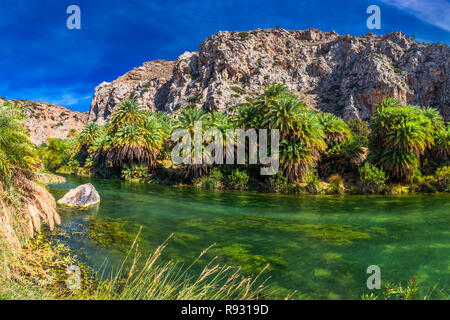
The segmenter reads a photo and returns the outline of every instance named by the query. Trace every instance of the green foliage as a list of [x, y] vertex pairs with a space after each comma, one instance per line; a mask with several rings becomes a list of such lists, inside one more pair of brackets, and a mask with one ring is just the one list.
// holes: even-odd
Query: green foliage
[[413, 181], [416, 185], [416, 191], [429, 193], [438, 192], [450, 192], [450, 166], [445, 166], [437, 169], [434, 176], [416, 176]]
[[127, 123], [112, 134], [111, 146], [107, 151], [107, 160], [121, 167], [126, 163], [130, 164], [136, 162], [147, 165], [147, 167], [154, 168], [157, 164], [157, 159], [163, 144], [164, 138], [160, 123], [158, 121], [155, 117], [147, 116], [146, 118], [141, 120], [137, 123]]
[[90, 123], [86, 124], [77, 138], [79, 147], [81, 148], [85, 148], [86, 150], [94, 144], [96, 140], [100, 139], [105, 133], [104, 128], [99, 125], [95, 122], [88, 122]]
[[248, 40], [249, 38], [249, 32], [243, 31], [245, 32], [239, 32], [238, 34], [241, 40]]
[[333, 173], [348, 174], [354, 173], [366, 157], [366, 148], [361, 141], [354, 137], [344, 139], [341, 143], [337, 143], [333, 146], [329, 146], [322, 156], [319, 166], [319, 171], [322, 176], [327, 176]]
[[147, 180], [149, 175], [149, 171], [147, 166], [140, 164], [130, 164], [132, 165], [125, 164], [121, 172], [121, 176], [125, 181], [136, 182], [143, 182]]
[[74, 159], [70, 160], [67, 164], [67, 166], [71, 169], [69, 170], [73, 173], [77, 173], [79, 168], [80, 168], [80, 165], [78, 161]]
[[319, 177], [316, 170], [311, 170], [305, 181], [306, 183], [306, 190], [311, 194], [316, 194], [320, 193], [321, 190]]
[[242, 129], [253, 128], [260, 128], [263, 120], [263, 114], [254, 104], [248, 103], [243, 105], [236, 109], [236, 113], [233, 117], [233, 120], [237, 127]]
[[328, 192], [332, 194], [343, 194], [345, 190], [344, 183], [344, 182], [341, 176], [337, 174], [333, 175], [329, 178], [329, 180], [330, 186]]
[[142, 126], [149, 115], [149, 112], [137, 103], [137, 101], [132, 99], [127, 99], [122, 102], [115, 108], [114, 112], [111, 117], [111, 124], [109, 128], [111, 132], [115, 132], [125, 125], [131, 125]]
[[245, 89], [242, 88], [238, 86], [231, 86], [230, 89], [238, 94], [240, 94], [241, 95], [246, 93]]
[[221, 189], [223, 186], [224, 176], [222, 172], [218, 168], [214, 168], [209, 172], [208, 176], [199, 178], [198, 179], [194, 179], [193, 183], [196, 187], [200, 188], [209, 189]]
[[11, 176], [15, 171], [24, 169], [31, 170], [37, 163], [37, 156], [33, 150], [33, 146], [29, 140], [29, 136], [23, 125], [25, 117], [21, 109], [14, 105], [4, 102], [0, 104], [0, 184], [8, 183]]
[[247, 189], [249, 178], [248, 174], [244, 171], [238, 170], [240, 169], [236, 169], [232, 171], [232, 172], [228, 177], [229, 185], [235, 189]]
[[437, 192], [437, 181], [436, 177], [432, 176], [424, 176], [417, 179], [417, 185], [416, 190], [420, 192], [431, 193]]
[[287, 184], [287, 178], [284, 176], [282, 171], [278, 171], [276, 175], [271, 176], [268, 180], [268, 184], [269, 188], [272, 192], [282, 192], [286, 190]]
[[351, 131], [352, 135], [353, 138], [358, 141], [362, 146], [367, 147], [369, 143], [370, 128], [368, 123], [367, 122], [360, 119], [349, 119], [348, 121], [347, 119], [347, 124]]
[[439, 191], [443, 191], [450, 192], [450, 166], [447, 166], [437, 169], [436, 173], [436, 177], [438, 185], [438, 189]]
[[438, 123], [441, 116], [433, 112], [428, 108], [423, 109], [417, 106], [401, 106], [398, 100], [392, 99], [383, 99], [382, 105], [378, 107], [378, 110], [371, 120], [370, 155], [371, 160], [385, 170], [393, 180], [406, 181], [410, 181], [413, 172], [418, 168], [420, 161], [420, 157], [423, 156], [426, 150], [434, 145], [434, 139], [435, 129], [433, 121]]
[[[415, 279], [408, 281], [405, 288], [400, 282], [397, 286], [388, 282], [384, 287], [384, 289], [382, 292], [382, 297], [380, 298], [379, 296], [372, 293], [370, 294], [363, 294], [361, 297], [362, 300], [377, 300], [381, 299], [388, 300], [419, 300], [419, 288]], [[425, 300], [430, 297], [426, 296], [422, 299]]]
[[360, 179], [362, 187], [362, 193], [377, 194], [381, 193], [385, 190], [387, 178], [383, 170], [379, 169], [368, 162], [365, 162], [364, 166], [359, 169], [360, 175]]
[[[277, 192], [283, 192], [288, 189], [297, 190], [299, 183], [308, 182], [313, 193], [319, 192], [317, 173], [322, 178], [337, 174], [351, 181], [361, 176], [364, 193], [380, 193], [389, 176], [391, 181], [418, 181], [413, 175], [418, 168], [426, 175], [433, 174], [439, 167], [449, 166], [450, 132], [438, 111], [432, 107], [402, 106], [398, 100], [386, 97], [371, 120], [370, 125], [359, 119], [344, 121], [330, 113], [319, 113], [311, 109], [282, 83], [265, 86], [262, 93], [253, 98], [248, 98], [246, 103], [233, 108], [233, 115], [216, 111], [207, 112], [192, 105], [170, 115], [163, 112], [151, 113], [132, 99], [125, 100], [115, 108], [110, 123], [102, 127], [95, 123], [88, 123], [77, 138], [75, 150], [71, 141], [49, 141], [49, 146], [43, 146], [40, 150], [49, 169], [75, 173], [80, 167], [85, 171], [90, 170], [98, 176], [111, 176], [121, 174], [124, 179], [136, 179], [130, 168], [136, 163], [146, 166], [151, 174], [162, 164], [166, 168], [174, 169], [178, 174], [177, 180], [208, 188], [221, 188], [229, 181], [233, 173], [222, 171], [228, 179], [219, 178], [207, 173], [215, 168], [207, 163], [174, 165], [170, 160], [171, 153], [174, 143], [170, 139], [173, 129], [186, 129], [192, 138], [196, 122], [201, 122], [203, 132], [211, 128], [217, 128], [226, 138], [227, 130], [236, 128], [278, 129], [281, 137], [279, 155], [281, 172], [277, 175], [266, 179], [264, 188]], [[387, 177], [367, 165], [359, 169], [366, 159], [385, 172]], [[249, 166], [246, 176], [255, 174], [255, 178], [261, 179], [257, 174], [258, 166]], [[329, 193], [342, 193], [342, 187], [337, 185], [330, 186]], [[235, 93], [245, 94], [245, 88], [234, 85], [230, 87]], [[247, 188], [247, 183], [228, 183], [230, 187]], [[193, 96], [188, 100], [194, 104], [199, 101], [199, 96]], [[210, 138], [202, 144], [203, 151], [214, 138]], [[194, 148], [191, 148], [191, 163], [194, 158]], [[227, 139], [223, 139], [224, 156]], [[380, 185], [376, 185], [376, 179], [381, 179]], [[440, 185], [437, 190], [447, 190]], [[75, 151], [76, 155], [69, 155]]]
[[329, 113], [324, 113], [319, 115], [319, 120], [323, 128], [326, 137], [325, 140], [328, 145], [337, 143], [341, 142], [345, 139], [351, 138], [351, 131], [348, 125], [344, 121], [333, 114]]
[[67, 167], [71, 159], [74, 142], [73, 140], [54, 138], [49, 138], [46, 145], [42, 146], [39, 152], [43, 159], [44, 166], [47, 170], [54, 171], [58, 170], [62, 167]]

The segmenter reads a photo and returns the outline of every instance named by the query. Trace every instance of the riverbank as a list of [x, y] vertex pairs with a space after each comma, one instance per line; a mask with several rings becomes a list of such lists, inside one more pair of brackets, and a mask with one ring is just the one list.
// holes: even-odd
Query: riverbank
[[[2, 258], [0, 262], [0, 299], [44, 299], [51, 298], [63, 288], [65, 280], [64, 275], [67, 264], [74, 260], [63, 246], [56, 246], [45, 240], [42, 231], [47, 229], [52, 231], [61, 221], [56, 209], [56, 204], [53, 197], [42, 184], [45, 179], [56, 181], [55, 177], [50, 175], [35, 175], [25, 172], [16, 172], [11, 182], [10, 190], [7, 191], [4, 185], [0, 184], [0, 254]], [[44, 230], [41, 224], [45, 224]]]
[[[132, 183], [151, 184], [169, 186], [178, 188], [187, 187], [209, 190], [227, 190], [248, 191], [266, 194], [307, 195], [368, 195], [372, 194], [385, 195], [417, 194], [438, 193], [446, 193], [450, 192], [450, 167], [445, 167], [438, 171], [434, 177], [417, 177], [409, 183], [392, 183], [384, 182], [377, 187], [372, 180], [371, 184], [376, 186], [369, 190], [357, 177], [350, 177], [344, 178], [338, 174], [332, 175], [328, 180], [322, 180], [317, 175], [305, 182], [297, 183], [289, 183], [279, 174], [273, 176], [262, 182], [247, 175], [242, 171], [236, 176], [232, 177], [228, 177], [220, 172], [219, 170], [213, 169], [206, 176], [188, 181], [184, 181], [174, 168], [162, 166], [153, 173], [147, 176], [137, 177], [132, 176], [126, 179], [122, 179], [118, 176], [107, 177], [106, 179], [121, 180]], [[81, 177], [94, 177], [96, 176], [84, 170], [77, 170], [77, 172], [65, 171], [55, 172], [58, 174], [68, 175], [72, 174]]]

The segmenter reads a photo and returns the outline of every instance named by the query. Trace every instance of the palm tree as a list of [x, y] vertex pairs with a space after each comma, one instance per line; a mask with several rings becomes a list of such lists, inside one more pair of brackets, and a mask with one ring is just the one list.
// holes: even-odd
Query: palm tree
[[227, 113], [223, 112], [215, 111], [209, 114], [209, 120], [208, 118], [209, 125], [207, 126], [219, 129], [222, 133], [224, 135], [226, 134], [226, 130], [231, 129], [232, 129], [232, 121], [230, 117]]
[[282, 97], [295, 97], [291, 92], [288, 87], [284, 84], [279, 83], [277, 84], [272, 84], [267, 86], [262, 94], [258, 96], [258, 97], [255, 101], [255, 106], [261, 111], [265, 109], [276, 100], [281, 98]]
[[208, 114], [204, 111], [195, 107], [188, 107], [183, 110], [179, 115], [174, 124], [174, 128], [182, 128], [187, 130], [192, 136], [194, 132], [194, 127], [196, 122], [201, 122], [203, 125], [207, 123], [208, 118]]
[[445, 129], [445, 124], [444, 119], [440, 113], [438, 109], [431, 107], [426, 107], [421, 109], [422, 114], [430, 120], [435, 132], [440, 130]]
[[107, 160], [122, 167], [124, 163], [132, 164], [135, 163], [144, 164], [153, 169], [157, 164], [157, 160], [164, 142], [164, 137], [161, 125], [156, 117], [149, 116], [141, 123], [140, 127], [137, 123], [123, 125], [113, 136], [110, 142], [107, 153]]
[[[149, 116], [144, 123], [142, 129], [146, 143], [149, 149], [153, 154], [152, 159], [157, 159], [163, 147], [166, 136], [165, 137], [165, 132], [161, 123], [159, 119], [155, 116]], [[151, 165], [152, 166], [156, 165], [153, 162]]]
[[280, 155], [281, 165], [289, 182], [294, 182], [305, 177], [308, 173], [311, 167], [315, 167], [320, 158], [320, 154], [326, 147], [324, 132], [316, 113], [310, 110], [303, 110], [297, 114], [295, 124], [293, 128], [293, 134], [288, 135], [280, 144]]
[[252, 128], [260, 128], [263, 121], [264, 116], [253, 103], [245, 103], [237, 108], [232, 118], [233, 122], [237, 128], [245, 129]]
[[30, 170], [37, 164], [37, 156], [33, 150], [33, 145], [29, 140], [29, 136], [23, 125], [25, 117], [20, 108], [9, 103], [4, 102], [0, 104], [0, 184], [8, 184], [12, 175], [15, 171]]
[[319, 168], [320, 176], [327, 176], [334, 173], [338, 173], [343, 174], [347, 172], [357, 172], [357, 168], [363, 163], [366, 158], [368, 149], [364, 146], [364, 142], [354, 137], [344, 139], [341, 143], [337, 143], [327, 149], [325, 153], [321, 157]]
[[434, 144], [434, 128], [431, 119], [434, 116], [432, 112], [423, 109], [417, 106], [402, 106], [394, 99], [385, 99], [374, 116], [372, 117], [370, 125], [371, 129], [370, 142], [370, 158], [373, 162], [387, 171], [394, 180], [399, 180], [408, 181], [419, 164], [419, 160], [427, 148], [431, 148]]
[[111, 124], [109, 128], [110, 132], [115, 132], [119, 130], [123, 126], [129, 124], [135, 124], [139, 126], [143, 125], [143, 124], [149, 115], [149, 112], [141, 106], [133, 99], [126, 99], [119, 104], [116, 108], [111, 118]]
[[284, 96], [279, 99], [273, 100], [268, 107], [268, 111], [264, 118], [262, 126], [271, 129], [279, 129], [282, 140], [283, 139], [289, 136], [292, 136], [295, 130], [298, 118], [299, 113], [304, 110], [305, 110], [306, 106], [304, 102], [298, 100], [298, 99], [286, 96]]
[[450, 126], [446, 127], [448, 128], [444, 128], [436, 132], [434, 137], [435, 143], [432, 149], [431, 150], [432, 155], [438, 158], [443, 161], [450, 161]]
[[[210, 115], [201, 109], [197, 109], [196, 107], [188, 107], [181, 112], [176, 120], [174, 125], [174, 129], [186, 129], [193, 139], [194, 135], [194, 130], [196, 122], [201, 122], [202, 126], [202, 132], [209, 128], [209, 123]], [[191, 148], [191, 164], [183, 164], [181, 167], [180, 174], [185, 178], [197, 178], [207, 174], [209, 167], [204, 161], [200, 164], [194, 164], [194, 149], [196, 148]], [[202, 143], [202, 148], [206, 147]]]
[[125, 164], [140, 163], [144, 163], [150, 167], [155, 165], [156, 161], [155, 154], [147, 143], [144, 130], [135, 124], [127, 124], [118, 130], [112, 139], [111, 144], [112, 145], [107, 154], [107, 160], [111, 162], [114, 165], [121, 167]]
[[328, 145], [342, 142], [343, 140], [351, 137], [351, 131], [348, 125], [344, 121], [333, 114], [329, 113], [324, 113], [319, 115], [319, 120], [323, 128], [326, 138], [325, 140]]
[[301, 141], [297, 136], [291, 140], [282, 140], [280, 144], [280, 156], [281, 166], [289, 183], [295, 182], [300, 178], [305, 177], [309, 171], [310, 167], [314, 166], [316, 162], [316, 159], [311, 151], [313, 151], [308, 147], [307, 147], [304, 141]]
[[78, 148], [81, 149], [85, 149], [86, 151], [90, 148], [89, 147], [93, 145], [96, 140], [102, 137], [105, 133], [102, 126], [101, 126], [95, 122], [88, 122], [84, 127], [80, 133], [77, 139], [78, 141]]

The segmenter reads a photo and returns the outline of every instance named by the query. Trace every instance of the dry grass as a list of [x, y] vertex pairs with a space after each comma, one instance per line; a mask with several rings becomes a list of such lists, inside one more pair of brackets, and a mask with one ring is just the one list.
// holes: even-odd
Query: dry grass
[[[172, 261], [164, 263], [159, 261], [162, 254], [167, 244], [167, 240], [142, 262], [141, 255], [138, 250], [138, 246], [135, 240], [130, 251], [120, 267], [116, 270], [111, 272], [107, 280], [100, 283], [94, 291], [82, 290], [73, 297], [81, 299], [118, 300], [226, 300], [230, 299], [237, 300], [248, 300], [274, 298], [265, 285], [267, 279], [262, 281], [261, 276], [269, 265], [262, 269], [260, 273], [253, 277], [245, 277], [240, 274], [240, 268], [216, 264], [214, 259], [204, 267], [202, 271], [194, 276], [192, 268], [210, 248], [205, 249], [186, 269], [178, 266]], [[125, 267], [133, 252], [131, 265]]]
[[56, 257], [49, 247], [43, 251], [31, 250], [31, 239], [40, 231], [43, 221], [51, 230], [61, 221], [56, 209], [55, 200], [47, 190], [32, 180], [32, 174], [22, 170], [15, 170], [11, 183], [8, 187], [4, 184], [0, 184], [0, 297], [25, 299], [30, 298], [43, 298], [42, 282], [46, 282], [51, 271], [43, 266], [50, 266], [46, 262], [50, 261], [52, 256]]

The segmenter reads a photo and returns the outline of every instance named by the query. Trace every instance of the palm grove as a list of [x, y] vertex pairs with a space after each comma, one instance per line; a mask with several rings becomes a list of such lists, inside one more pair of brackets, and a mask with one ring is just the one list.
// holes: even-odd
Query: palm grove
[[[244, 104], [232, 109], [231, 115], [220, 111], [207, 112], [197, 107], [195, 102], [190, 103], [187, 107], [171, 115], [161, 112], [150, 112], [131, 99], [125, 100], [115, 108], [109, 123], [103, 126], [93, 122], [87, 124], [75, 139], [49, 139], [48, 143], [38, 148], [46, 169], [67, 173], [91, 175], [107, 178], [116, 177], [131, 181], [162, 183], [190, 183], [200, 187], [248, 189], [267, 191], [305, 193], [341, 193], [345, 191], [356, 193], [382, 193], [391, 192], [394, 185], [408, 186], [409, 190], [427, 192], [448, 191], [450, 175], [449, 159], [450, 155], [450, 129], [437, 109], [430, 107], [402, 106], [398, 100], [391, 98], [384, 99], [368, 123], [354, 118], [346, 122], [330, 113], [321, 113], [309, 108], [282, 84], [274, 84], [265, 88], [262, 94]], [[173, 129], [182, 128], [192, 133], [197, 121], [202, 122], [202, 130], [216, 128], [225, 134], [227, 129], [278, 129], [280, 134], [280, 171], [274, 176], [260, 176], [258, 165], [241, 165], [173, 164], [170, 160], [171, 151], [174, 145], [170, 138]]]

